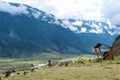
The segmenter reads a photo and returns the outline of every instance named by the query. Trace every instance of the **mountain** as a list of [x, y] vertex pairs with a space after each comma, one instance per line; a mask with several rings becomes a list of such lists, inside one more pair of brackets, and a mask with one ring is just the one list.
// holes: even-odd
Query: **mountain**
[[42, 11], [24, 4], [9, 3], [5, 2], [0, 2], [0, 57], [21, 57], [25, 56], [26, 57], [30, 57], [34, 55], [35, 54], [47, 53], [58, 52], [62, 54], [69, 53], [75, 54], [76, 53], [93, 53], [92, 50], [94, 45], [98, 43], [103, 43], [111, 46], [114, 40], [118, 35], [120, 31], [120, 25], [114, 25], [109, 22], [104, 22], [88, 20], [72, 19], [57, 19], [54, 15], [46, 13]]
[[47, 52], [47, 53], [51, 53], [53, 51], [63, 53], [85, 53], [89, 52], [88, 48], [85, 46], [84, 45], [83, 41], [78, 38], [76, 34], [69, 29], [68, 28], [64, 28], [65, 25], [63, 24], [61, 20], [57, 19], [56, 19], [54, 15], [48, 14], [35, 8], [33, 8], [29, 6], [23, 4], [9, 3], [4, 2], [0, 2], [0, 57], [19, 57], [23, 56], [30, 57], [35, 54]]
[[115, 56], [120, 55], [120, 34], [115, 40], [113, 44], [113, 48]]
[[111, 22], [104, 22], [96, 21], [88, 20], [72, 19], [63, 19], [62, 22], [63, 20], [64, 24], [69, 25], [65, 27], [68, 28], [76, 34], [79, 38], [79, 39], [83, 41], [85, 45], [86, 46], [92, 51], [93, 46], [97, 44], [98, 43], [102, 43], [108, 45], [112, 45], [113, 42], [118, 35], [120, 31], [120, 26], [118, 25], [114, 25], [109, 23]]

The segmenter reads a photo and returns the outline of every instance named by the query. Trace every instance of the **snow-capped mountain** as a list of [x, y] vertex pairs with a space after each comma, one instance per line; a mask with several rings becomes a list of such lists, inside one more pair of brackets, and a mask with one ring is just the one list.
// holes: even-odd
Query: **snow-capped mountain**
[[76, 34], [80, 39], [81, 40], [82, 40], [87, 47], [92, 50], [93, 46], [98, 43], [103, 43], [109, 45], [113, 46], [112, 45], [112, 44], [115, 39], [120, 33], [120, 26], [118, 25], [114, 25], [109, 22], [110, 21], [104, 22], [97, 21], [87, 20], [82, 20], [76, 19], [78, 20], [74, 19], [63, 19], [63, 21], [62, 19], [63, 23], [67, 25], [66, 27], [68, 28]]
[[67, 25], [67, 29], [68, 28], [74, 32], [77, 33], [90, 33], [103, 34], [107, 34], [105, 33], [112, 35], [120, 34], [120, 29], [119, 25], [114, 25], [109, 22], [110, 21], [106, 22], [95, 21], [89, 20], [82, 20], [76, 19], [78, 20], [74, 19], [64, 19], [61, 21], [65, 22], [63, 23]]
[[4, 2], [0, 2], [0, 56], [3, 57], [16, 57], [27, 56], [27, 57], [31, 56], [35, 54], [47, 52], [48, 53], [52, 53], [50, 52], [54, 51], [62, 53], [91, 53], [92, 51], [93, 46], [97, 43], [104, 43], [110, 45], [111, 45], [115, 38], [118, 34], [120, 30], [119, 25], [112, 25], [108, 23], [96, 21], [84, 20], [79, 20], [71, 19], [65, 20], [67, 19], [60, 20], [62, 19], [57, 19], [54, 15], [46, 13], [42, 11], [23, 4], [9, 3]]
[[[55, 16], [46, 13], [35, 8], [33, 8], [29, 6], [21, 4], [9, 3], [4, 2], [0, 2], [0, 57], [17, 57], [26, 56], [28, 57], [33, 55], [34, 54], [42, 53], [46, 52], [50, 53], [53, 51], [59, 52], [62, 53], [85, 53], [89, 51], [86, 46], [84, 46], [83, 42], [70, 30], [66, 28], [64, 28], [65, 25], [63, 24], [61, 20], [55, 18]], [[80, 46], [81, 45], [83, 46]]]
[[0, 2], [0, 11], [4, 12], [8, 12], [10, 14], [14, 16], [19, 15], [25, 15], [29, 17], [34, 17], [36, 19], [42, 19], [40, 20], [45, 21], [49, 23], [50, 24], [56, 24], [64, 26], [60, 20], [55, 18], [55, 16], [51, 14], [48, 14], [40, 10], [39, 10], [36, 8], [31, 7], [27, 5], [22, 4], [10, 3], [4, 2]]

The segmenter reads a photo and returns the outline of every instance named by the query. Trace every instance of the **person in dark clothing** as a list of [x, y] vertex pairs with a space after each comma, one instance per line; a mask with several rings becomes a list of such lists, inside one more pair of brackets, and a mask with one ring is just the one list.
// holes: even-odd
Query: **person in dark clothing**
[[106, 60], [107, 55], [109, 52], [110, 51], [105, 51], [107, 52], [104, 52], [103, 56], [103, 60]]
[[48, 66], [52, 67], [50, 66], [52, 66], [51, 60], [48, 60]]

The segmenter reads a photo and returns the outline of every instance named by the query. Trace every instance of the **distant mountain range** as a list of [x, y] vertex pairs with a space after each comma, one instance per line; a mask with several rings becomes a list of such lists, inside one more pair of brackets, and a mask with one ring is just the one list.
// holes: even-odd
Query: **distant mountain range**
[[30, 57], [35, 54], [38, 54], [46, 52], [49, 53], [53, 52], [58, 52], [64, 54], [68, 54], [72, 53], [73, 54], [88, 53], [92, 53], [92, 48], [95, 44], [99, 42], [109, 44], [107, 45], [111, 45], [115, 38], [118, 34], [119, 30], [120, 30], [119, 25], [110, 25], [104, 22], [93, 21], [87, 20], [64, 19], [57, 19], [54, 15], [45, 13], [45, 12], [39, 10], [26, 5], [13, 3], [0, 2], [0, 57], [21, 57], [23, 56]]
[[[52, 15], [44, 12], [32, 7], [20, 4], [6, 3], [0, 3], [0, 5], [2, 5], [6, 7], [6, 9], [0, 9], [0, 56], [3, 57], [19, 57], [22, 55], [26, 56], [28, 57], [33, 55], [34, 54], [47, 52], [49, 53], [53, 51], [59, 52], [62, 53], [77, 53], [88, 52], [87, 49], [82, 42], [72, 31], [68, 29], [63, 27], [63, 24], [61, 20], [57, 19]], [[12, 10], [12, 8], [18, 10]], [[11, 9], [7, 9], [7, 7], [9, 8]], [[2, 8], [1, 6], [0, 8]], [[80, 46], [81, 45], [83, 46]]]
[[115, 39], [120, 33], [120, 25], [115, 25], [111, 24], [108, 22], [93, 21], [91, 20], [82, 20], [76, 19], [78, 20], [74, 19], [63, 19], [62, 21], [67, 25], [66, 28], [68, 28], [76, 34], [80, 39], [81, 40], [82, 40], [87, 47], [88, 48], [92, 50], [93, 46], [98, 43], [103, 43], [107, 45], [112, 45]]
[[112, 24], [109, 22], [103, 22], [97, 21], [87, 20], [73, 19], [63, 19], [61, 20], [65, 23], [64, 24], [68, 25], [66, 27], [73, 31], [73, 32], [78, 33], [91, 33], [102, 34], [106, 34], [115, 35], [120, 33], [120, 25], [116, 25]]

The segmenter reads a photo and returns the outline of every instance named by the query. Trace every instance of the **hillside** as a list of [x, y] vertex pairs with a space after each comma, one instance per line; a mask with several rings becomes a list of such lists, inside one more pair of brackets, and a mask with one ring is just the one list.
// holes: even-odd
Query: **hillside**
[[120, 55], [120, 34], [115, 40], [113, 44], [114, 54], [116, 55]]
[[107, 45], [112, 45], [112, 43], [113, 43], [115, 39], [118, 35], [120, 31], [120, 27], [119, 25], [115, 25], [108, 22], [95, 21], [91, 20], [87, 20], [73, 19], [63, 19], [62, 21], [67, 25], [66, 27], [68, 28], [76, 34], [79, 38], [79, 39], [83, 41], [88, 48], [92, 50], [93, 46], [97, 44], [98, 43], [103, 43]]
[[[49, 14], [46, 13], [37, 9], [22, 4], [4, 3], [0, 3], [0, 4], [4, 6], [6, 6], [6, 8], [4, 7], [1, 6], [0, 9], [0, 57], [20, 57], [25, 56], [29, 57], [33, 55], [34, 54], [42, 53], [46, 52], [49, 53], [53, 51], [59, 52], [62, 53], [83, 53], [88, 52], [82, 41], [78, 39], [78, 37], [71, 31], [70, 30], [63, 27], [62, 26], [62, 22], [54, 17], [53, 15]], [[7, 8], [8, 6], [9, 8], [10, 6], [11, 10], [8, 9]], [[13, 11], [12, 11], [13, 8], [15, 10]]]
[[95, 21], [87, 20], [83, 20], [77, 19], [79, 20], [73, 19], [58, 19], [53, 15], [29, 6], [27, 5], [14, 3], [0, 2], [0, 57], [17, 57], [15, 58], [22, 57], [31, 57], [40, 53], [50, 53], [55, 52], [63, 54], [72, 54], [89, 53], [93, 53], [92, 50], [93, 46], [98, 43], [103, 43], [111, 46], [114, 40], [118, 34], [120, 30], [120, 29], [119, 25], [112, 25], [106, 22]]

